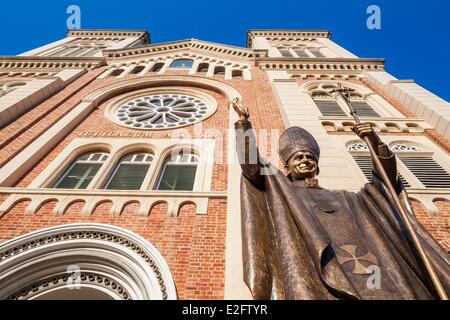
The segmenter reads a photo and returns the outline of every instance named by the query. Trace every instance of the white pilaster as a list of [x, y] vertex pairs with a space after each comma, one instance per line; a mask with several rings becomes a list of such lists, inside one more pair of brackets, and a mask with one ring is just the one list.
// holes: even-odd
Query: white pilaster
[[224, 79], [227, 80], [231, 80], [232, 78], [232, 67], [230, 66], [226, 66], [225, 68], [225, 72]]
[[126, 67], [122, 73], [118, 76], [116, 77], [119, 78], [123, 78], [129, 74], [136, 66], [137, 68], [137, 65], [135, 64], [131, 64], [130, 66]]
[[162, 68], [156, 73], [161, 74], [162, 74], [166, 72], [166, 71], [170, 66], [173, 61], [173, 59], [169, 59], [167, 60], [166, 60]]
[[138, 75], [139, 76], [143, 76], [150, 71], [150, 69], [154, 66], [155, 62], [153, 61], [148, 63], [147, 63], [145, 67]]
[[210, 64], [209, 62], [208, 70], [206, 74], [207, 77], [212, 77], [214, 76], [214, 72], [216, 65], [216, 63], [215, 62], [211, 62]]
[[200, 60], [196, 59], [195, 59], [191, 68], [188, 73], [190, 75], [196, 74], [198, 67], [201, 62]]

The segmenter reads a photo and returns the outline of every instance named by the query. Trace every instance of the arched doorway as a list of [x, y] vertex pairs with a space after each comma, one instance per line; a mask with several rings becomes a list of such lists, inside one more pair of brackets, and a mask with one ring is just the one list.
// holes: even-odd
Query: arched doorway
[[157, 250], [145, 239], [127, 230], [112, 225], [89, 223], [77, 223], [42, 229], [6, 242], [0, 246], [0, 299], [30, 299], [34, 300], [63, 299], [123, 300], [172, 299], [177, 298], [174, 282], [167, 264]]

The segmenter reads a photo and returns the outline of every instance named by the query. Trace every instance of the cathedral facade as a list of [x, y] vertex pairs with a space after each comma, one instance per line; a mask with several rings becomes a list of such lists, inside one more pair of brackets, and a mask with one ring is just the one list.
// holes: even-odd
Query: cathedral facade
[[399, 80], [385, 71], [384, 59], [358, 57], [332, 41], [329, 31], [273, 30], [251, 30], [247, 32], [246, 49], [194, 39], [152, 44], [147, 31], [73, 30], [63, 39], [19, 55], [0, 57], [0, 284], [0, 299], [250, 299], [251, 295], [243, 280], [240, 196], [241, 170], [236, 156], [234, 123], [238, 118], [230, 103], [237, 97], [248, 108], [262, 154], [275, 165], [280, 165], [277, 152], [278, 136], [286, 127], [299, 126], [308, 130], [319, 143], [321, 151], [319, 182], [324, 188], [357, 191], [371, 178], [372, 165], [367, 146], [352, 131], [355, 122], [342, 99], [330, 92], [340, 84], [352, 91], [350, 99], [362, 121], [370, 123], [381, 138], [397, 156], [398, 170], [419, 220], [447, 252], [450, 248], [450, 104], [410, 80]]

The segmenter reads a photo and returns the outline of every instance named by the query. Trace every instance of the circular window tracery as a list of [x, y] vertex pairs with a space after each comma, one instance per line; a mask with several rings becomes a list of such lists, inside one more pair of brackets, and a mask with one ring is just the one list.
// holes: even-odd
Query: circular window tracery
[[211, 107], [201, 98], [185, 94], [175, 93], [164, 93], [162, 94], [150, 94], [136, 97], [121, 104], [115, 111], [115, 118], [120, 124], [135, 128], [150, 129], [165, 129], [192, 124], [205, 118], [211, 113]]

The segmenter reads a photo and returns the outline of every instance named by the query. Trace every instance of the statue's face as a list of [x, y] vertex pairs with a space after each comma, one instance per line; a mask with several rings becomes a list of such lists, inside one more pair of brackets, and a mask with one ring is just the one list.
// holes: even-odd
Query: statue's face
[[314, 156], [311, 152], [307, 151], [298, 151], [289, 159], [286, 165], [286, 169], [290, 174], [293, 180], [303, 180], [307, 178], [313, 178], [317, 175], [318, 164]]

